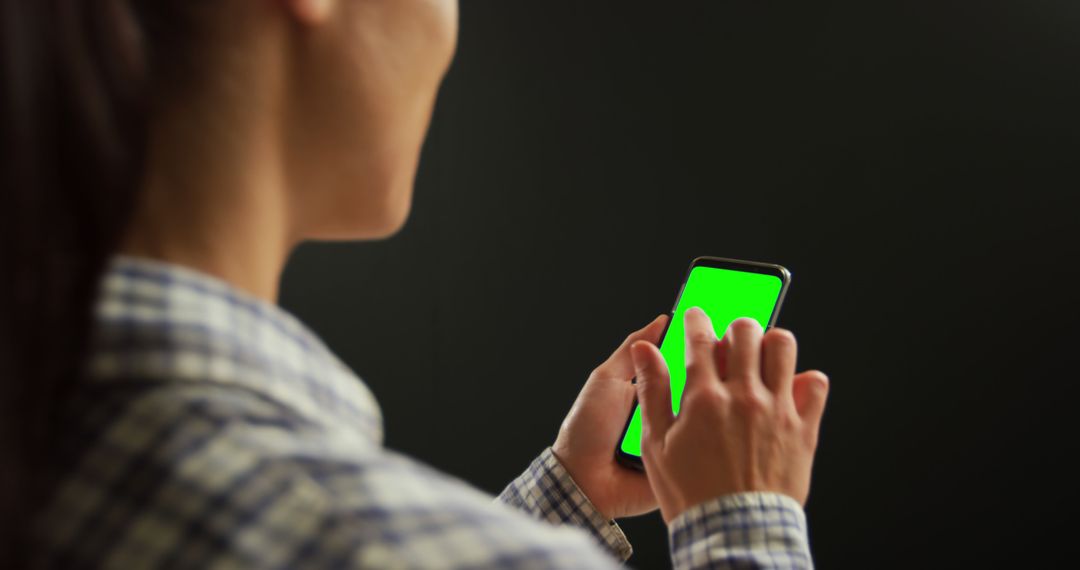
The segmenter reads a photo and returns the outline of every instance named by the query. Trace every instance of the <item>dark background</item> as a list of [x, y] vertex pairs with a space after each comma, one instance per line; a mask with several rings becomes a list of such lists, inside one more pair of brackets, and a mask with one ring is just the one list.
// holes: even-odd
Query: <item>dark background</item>
[[[783, 263], [795, 277], [779, 323], [799, 335], [802, 367], [824, 369], [833, 382], [808, 510], [814, 554], [820, 567], [912, 567], [1016, 563], [1028, 568], [1057, 559], [1075, 560], [1076, 473], [1070, 466], [1075, 452], [1077, 217], [1073, 195], [1080, 186], [1080, 3], [1069, 1], [745, 0], [675, 2], [464, 1], [459, 52], [442, 92], [420, 168], [412, 218], [399, 236], [382, 243], [302, 246], [284, 276], [282, 303], [311, 325], [372, 387], [386, 412], [387, 444], [496, 493], [549, 444], [587, 374], [630, 332], [669, 308], [687, 264], [694, 255], [714, 255]], [[630, 564], [647, 568], [668, 566], [664, 525], [656, 515], [622, 522], [637, 551]]]

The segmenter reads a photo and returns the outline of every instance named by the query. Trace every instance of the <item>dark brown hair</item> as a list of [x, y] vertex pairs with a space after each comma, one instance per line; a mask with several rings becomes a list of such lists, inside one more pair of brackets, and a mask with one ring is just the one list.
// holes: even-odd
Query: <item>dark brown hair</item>
[[0, 453], [0, 567], [17, 567], [30, 554], [24, 531], [50, 488], [49, 447], [56, 435], [59, 403], [80, 380], [90, 332], [91, 310], [102, 271], [121, 240], [134, 208], [142, 175], [149, 117], [156, 100], [154, 92], [186, 56], [194, 17], [194, 0], [0, 0]]

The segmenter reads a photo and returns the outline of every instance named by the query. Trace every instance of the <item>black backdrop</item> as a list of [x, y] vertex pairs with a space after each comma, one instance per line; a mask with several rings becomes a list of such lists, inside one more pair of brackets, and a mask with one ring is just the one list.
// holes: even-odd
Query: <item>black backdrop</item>
[[[801, 365], [828, 371], [833, 384], [808, 512], [815, 555], [820, 567], [914, 567], [1070, 559], [1075, 517], [1074, 427], [1077, 211], [1070, 203], [1080, 181], [1080, 4], [1074, 0], [952, 1], [881, 0], [621, 2], [464, 1], [459, 52], [442, 92], [420, 168], [412, 217], [402, 233], [385, 243], [304, 245], [293, 257], [283, 280], [282, 303], [311, 325], [372, 387], [385, 410], [388, 444], [495, 493], [550, 442], [586, 375], [630, 332], [669, 307], [688, 260], [704, 254], [780, 262], [793, 270], [793, 285], [779, 322], [800, 337]], [[622, 522], [636, 548], [635, 567], [666, 567], [666, 535], [656, 515]]]

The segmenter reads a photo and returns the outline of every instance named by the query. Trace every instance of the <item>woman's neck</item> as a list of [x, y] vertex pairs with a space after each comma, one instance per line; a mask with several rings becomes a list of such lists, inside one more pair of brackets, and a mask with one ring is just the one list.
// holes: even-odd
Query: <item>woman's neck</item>
[[240, 105], [221, 105], [228, 97], [208, 98], [157, 117], [152, 129], [143, 187], [135, 211], [119, 253], [182, 265], [218, 277], [241, 289], [273, 303], [277, 298], [280, 274], [289, 253], [297, 241], [291, 234], [278, 108], [271, 93], [263, 92], [262, 97], [235, 98]]

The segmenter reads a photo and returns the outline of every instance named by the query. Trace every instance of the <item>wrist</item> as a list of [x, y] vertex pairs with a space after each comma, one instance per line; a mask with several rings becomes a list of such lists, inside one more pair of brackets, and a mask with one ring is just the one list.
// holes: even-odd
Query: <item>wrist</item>
[[785, 492], [765, 490], [746, 490], [744, 491], [733, 491], [711, 496], [707, 499], [699, 500], [683, 500], [674, 510], [670, 517], [665, 516], [665, 521], [669, 529], [675, 527], [679, 522], [691, 518], [700, 517], [702, 513], [713, 512], [719, 509], [727, 511], [736, 511], [743, 508], [764, 506], [775, 507], [782, 507], [803, 513], [803, 504], [791, 495]]
[[566, 472], [573, 483], [581, 493], [592, 508], [608, 521], [616, 519], [611, 509], [594, 492], [588, 483], [588, 476], [579, 466], [568, 449], [557, 443], [550, 448], [553, 456]]

